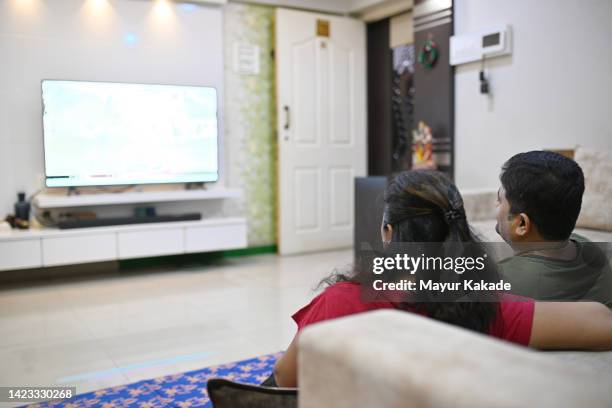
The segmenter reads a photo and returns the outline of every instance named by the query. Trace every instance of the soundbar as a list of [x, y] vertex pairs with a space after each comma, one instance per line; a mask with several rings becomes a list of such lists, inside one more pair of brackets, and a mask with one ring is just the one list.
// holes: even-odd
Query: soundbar
[[167, 222], [188, 221], [200, 220], [202, 217], [200, 213], [187, 213], [189, 214], [173, 215], [138, 216], [101, 218], [89, 219], [78, 219], [62, 220], [58, 222], [59, 229], [66, 229], [83, 228], [109, 226], [137, 224]]

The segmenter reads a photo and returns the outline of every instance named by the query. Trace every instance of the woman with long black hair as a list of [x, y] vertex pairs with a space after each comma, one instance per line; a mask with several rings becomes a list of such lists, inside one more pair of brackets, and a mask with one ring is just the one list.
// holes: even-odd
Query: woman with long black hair
[[[453, 302], [441, 301], [408, 301], [383, 299], [369, 302], [362, 301], [361, 292], [365, 274], [372, 274], [369, 270], [357, 268], [350, 274], [335, 274], [325, 280], [326, 289], [292, 316], [298, 326], [298, 333], [283, 356], [278, 361], [273, 375], [265, 384], [286, 387], [297, 387], [297, 338], [304, 327], [317, 322], [378, 309], [391, 308], [424, 315], [434, 319], [486, 334], [521, 345], [542, 349], [612, 349], [612, 312], [602, 304], [590, 302], [570, 303], [552, 302], [548, 303], [538, 302], [525, 298], [517, 299], [505, 294], [496, 297], [493, 290], [486, 299]], [[400, 243], [446, 243], [447, 247], [471, 245], [478, 246], [478, 240], [471, 231], [467, 222], [461, 196], [455, 185], [444, 174], [434, 171], [409, 171], [400, 174], [389, 184], [384, 197], [385, 206], [381, 230], [382, 241], [388, 245]], [[496, 275], [494, 264], [488, 263], [481, 275], [489, 277]]]

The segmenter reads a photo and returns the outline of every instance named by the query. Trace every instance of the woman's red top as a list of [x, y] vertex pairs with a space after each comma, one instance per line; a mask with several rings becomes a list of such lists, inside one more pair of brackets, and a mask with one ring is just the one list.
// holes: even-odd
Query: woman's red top
[[[292, 317], [298, 326], [298, 331], [311, 324], [322, 321], [364, 312], [381, 309], [397, 309], [396, 305], [388, 301], [374, 302], [361, 302], [360, 297], [360, 289], [359, 284], [350, 282], [339, 282], [328, 287], [308, 304], [295, 313]], [[504, 294], [500, 303], [500, 310], [488, 333], [493, 336], [505, 340], [527, 346], [530, 339], [533, 321], [535, 303], [533, 299]]]

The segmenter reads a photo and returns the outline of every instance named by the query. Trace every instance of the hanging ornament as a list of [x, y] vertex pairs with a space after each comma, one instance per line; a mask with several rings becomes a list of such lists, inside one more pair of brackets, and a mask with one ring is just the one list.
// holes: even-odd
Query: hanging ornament
[[439, 55], [439, 51], [437, 43], [430, 39], [425, 42], [418, 55], [418, 61], [421, 66], [426, 69], [430, 69], [433, 68], [437, 61]]

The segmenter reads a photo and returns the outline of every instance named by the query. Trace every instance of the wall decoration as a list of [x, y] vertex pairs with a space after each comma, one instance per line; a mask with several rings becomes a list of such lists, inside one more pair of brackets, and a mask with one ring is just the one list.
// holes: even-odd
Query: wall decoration
[[419, 53], [418, 58], [418, 62], [426, 69], [432, 69], [435, 65], [438, 59], [439, 51], [438, 45], [434, 40], [428, 39], [423, 45]]

